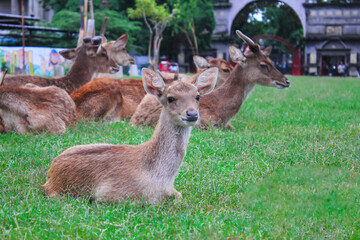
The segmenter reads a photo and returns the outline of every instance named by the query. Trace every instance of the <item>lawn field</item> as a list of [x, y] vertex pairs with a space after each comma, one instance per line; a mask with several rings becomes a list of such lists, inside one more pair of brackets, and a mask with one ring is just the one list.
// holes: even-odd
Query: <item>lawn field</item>
[[128, 122], [79, 124], [68, 129], [65, 134], [47, 135], [20, 135], [11, 133], [0, 135], [0, 239], [292, 239], [360, 239], [360, 79], [346, 78], [290, 77], [291, 87], [283, 90], [257, 86], [231, 123], [237, 130], [211, 129], [207, 131], [193, 129], [186, 156], [175, 181], [175, 188], [183, 194], [183, 200], [168, 199], [157, 205], [129, 201], [119, 204], [91, 203], [85, 198], [69, 198], [51, 199], [45, 196], [40, 187], [46, 180], [46, 174], [53, 159], [64, 150], [74, 145], [94, 143], [139, 144], [151, 137], [153, 129], [144, 127], [132, 127]]

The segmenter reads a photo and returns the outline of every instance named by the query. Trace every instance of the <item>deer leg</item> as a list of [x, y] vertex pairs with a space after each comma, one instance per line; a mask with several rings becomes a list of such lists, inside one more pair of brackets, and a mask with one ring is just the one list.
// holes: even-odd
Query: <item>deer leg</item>
[[233, 126], [229, 123], [228, 123], [225, 125], [225, 129], [228, 129], [235, 130], [235, 127]]

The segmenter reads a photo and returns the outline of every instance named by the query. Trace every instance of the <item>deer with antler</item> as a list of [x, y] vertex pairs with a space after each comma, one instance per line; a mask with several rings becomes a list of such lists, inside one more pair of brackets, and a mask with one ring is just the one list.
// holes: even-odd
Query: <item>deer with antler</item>
[[[206, 129], [209, 125], [216, 127], [228, 127], [233, 128], [229, 122], [237, 113], [249, 94], [253, 89], [256, 84], [264, 86], [280, 88], [287, 88], [290, 84], [289, 80], [279, 71], [275, 67], [269, 57], [272, 47], [268, 47], [262, 51], [259, 45], [254, 43], [251, 39], [238, 30], [235, 33], [249, 45], [251, 52], [245, 54], [239, 49], [234, 46], [229, 47], [230, 58], [237, 64], [223, 84], [217, 88], [210, 94], [204, 96], [201, 102], [200, 107], [201, 122], [199, 126]], [[160, 113], [158, 106], [151, 100], [143, 98], [131, 120], [132, 125], [147, 125], [152, 126], [158, 121]]]
[[200, 74], [195, 84], [191, 84], [180, 81], [175, 81], [167, 86], [159, 74], [149, 69], [142, 69], [143, 84], [146, 92], [155, 96], [162, 105], [160, 120], [150, 140], [138, 146], [101, 144], [82, 145], [69, 148], [53, 160], [47, 175], [47, 181], [42, 187], [50, 197], [56, 197], [63, 194], [92, 196], [96, 199], [114, 202], [129, 199], [143, 199], [149, 202], [157, 202], [167, 197], [182, 198], [181, 193], [174, 189], [174, 180], [186, 153], [187, 146], [192, 128], [199, 120], [199, 105], [200, 95], [205, 95], [212, 91], [216, 83], [218, 69], [212, 68]]

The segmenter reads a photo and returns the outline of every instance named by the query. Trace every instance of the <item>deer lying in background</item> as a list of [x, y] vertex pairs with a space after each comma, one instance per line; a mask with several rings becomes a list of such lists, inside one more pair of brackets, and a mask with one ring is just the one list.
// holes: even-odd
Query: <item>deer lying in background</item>
[[24, 87], [0, 86], [0, 132], [8, 132], [14, 130], [19, 133], [31, 132], [38, 133], [44, 131], [48, 133], [64, 132], [67, 126], [76, 122], [75, 104], [65, 90], [59, 88], [54, 86], [44, 87], [39, 87], [33, 84], [28, 83]]
[[[142, 81], [139, 79], [117, 79], [117, 80], [109, 78], [95, 78], [93, 81], [86, 84], [72, 93], [70, 96], [74, 101], [77, 108], [77, 116], [78, 120], [85, 118], [92, 118], [98, 120], [102, 119], [114, 122], [124, 119], [130, 118], [134, 113], [140, 102], [146, 94], [143, 87]], [[205, 59], [199, 56], [195, 56], [194, 61], [198, 67], [199, 71], [195, 76], [190, 76], [183, 74], [179, 78], [183, 77], [184, 81], [191, 83], [195, 83], [200, 74], [211, 66], [219, 68], [218, 81], [223, 82], [226, 77], [231, 72], [232, 68], [229, 62], [221, 59], [213, 59], [209, 62]], [[161, 105], [153, 95], [147, 95], [147, 98], [151, 98], [154, 103], [159, 107], [159, 112], [161, 109]], [[175, 78], [175, 74], [167, 74], [161, 73], [169, 82], [173, 81], [171, 79]]]
[[122, 79], [100, 78], [95, 78], [93, 81], [86, 84], [73, 92], [70, 96], [75, 103], [77, 111], [77, 119], [79, 120], [83, 118], [91, 118], [97, 120], [104, 120], [114, 122], [131, 117], [143, 97], [146, 93], [143, 86], [141, 79]]
[[203, 57], [195, 55], [194, 57], [193, 55], [193, 60], [196, 66], [197, 70], [197, 74], [191, 76], [184, 74], [178, 74], [178, 76], [177, 77], [175, 73], [169, 73], [163, 72], [160, 74], [167, 79], [173, 79], [178, 78], [189, 83], [194, 83], [196, 80], [199, 74], [203, 72], [205, 70], [213, 67], [217, 67], [219, 71], [218, 76], [216, 87], [218, 87], [226, 80], [230, 73], [233, 69], [232, 65], [228, 61], [218, 58], [212, 58], [206, 59]]
[[[100, 36], [102, 37], [102, 47], [103, 47], [107, 50], [109, 57], [110, 58], [114, 59], [117, 64], [121, 66], [129, 66], [130, 64], [134, 64], [135, 62], [134, 58], [130, 55], [128, 53], [126, 50], [126, 46], [128, 39], [128, 34], [126, 33], [122, 35], [115, 41], [112, 41], [108, 42], [104, 35]], [[112, 73], [106, 73], [98, 72], [100, 73], [96, 73], [96, 78], [111, 78], [115, 75]]]
[[144, 87], [147, 93], [154, 95], [163, 106], [159, 122], [151, 139], [144, 143], [136, 146], [124, 145], [94, 144], [71, 147], [55, 158], [48, 172], [47, 181], [42, 187], [50, 197], [56, 197], [63, 194], [80, 195], [89, 195], [99, 200], [114, 202], [129, 199], [143, 199], [149, 202], [157, 202], [167, 197], [182, 198], [182, 194], [173, 187], [174, 180], [186, 153], [192, 127], [198, 122], [199, 96], [211, 92], [215, 85], [218, 71], [215, 67], [206, 71], [200, 75], [195, 85], [176, 80], [168, 86], [165, 85], [160, 75], [148, 69], [143, 69], [142, 74]]
[[109, 57], [107, 48], [101, 46], [101, 37], [94, 37], [93, 39], [87, 38], [83, 38], [83, 45], [75, 49], [70, 49], [58, 52], [66, 59], [75, 59], [71, 68], [65, 76], [61, 77], [51, 78], [29, 75], [9, 75], [5, 77], [4, 84], [6, 86], [22, 86], [27, 83], [31, 83], [42, 87], [49, 86], [56, 86], [63, 89], [69, 94], [86, 83], [91, 81], [92, 77], [95, 72], [117, 72], [119, 69], [117, 64], [113, 58]]
[[[204, 97], [201, 102], [200, 107], [201, 122], [199, 126], [206, 129], [209, 125], [216, 127], [227, 127], [234, 128], [228, 123], [237, 113], [249, 94], [253, 89], [255, 84], [272, 87], [283, 88], [289, 87], [290, 83], [288, 79], [280, 72], [275, 68], [272, 62], [269, 58], [271, 51], [271, 47], [266, 48], [264, 51], [261, 51], [259, 45], [255, 44], [251, 39], [239, 31], [236, 31], [237, 35], [245, 41], [249, 46], [252, 53], [245, 54], [239, 49], [233, 46], [229, 46], [229, 51], [232, 61], [237, 63], [234, 69], [224, 83], [210, 94]], [[144, 98], [131, 119], [132, 125], [145, 125], [152, 126], [158, 121], [160, 113], [159, 106], [152, 101]]]
[[[155, 126], [158, 121], [160, 114], [161, 110], [161, 106], [155, 97], [149, 94], [146, 94], [137, 107], [134, 113], [132, 114], [130, 122], [134, 125], [140, 125]], [[198, 73], [192, 76], [184, 75], [186, 74], [179, 75], [180, 79], [188, 83], [194, 83], [200, 74], [206, 70], [212, 67], [216, 67], [218, 70], [218, 75], [217, 84], [218, 82], [222, 83], [215, 86], [220, 86], [227, 78], [230, 74], [233, 68], [229, 62], [225, 60], [216, 58], [208, 61], [204, 58], [200, 56], [194, 56], [193, 59], [197, 67]], [[169, 78], [174, 78], [174, 74], [161, 73], [164, 77]]]

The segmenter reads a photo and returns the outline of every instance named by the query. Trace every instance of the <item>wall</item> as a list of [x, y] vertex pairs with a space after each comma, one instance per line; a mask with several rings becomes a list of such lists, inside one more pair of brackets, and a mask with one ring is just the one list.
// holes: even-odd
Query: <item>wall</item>
[[[25, 47], [25, 51], [26, 55], [25, 60], [25, 64], [26, 74], [45, 76], [50, 77], [63, 75], [70, 66], [72, 61], [65, 60], [58, 52], [65, 49], [61, 48], [29, 47]], [[21, 73], [21, 69], [23, 68], [23, 52], [22, 47], [8, 47], [0, 46], [0, 66], [3, 72], [7, 68], [9, 74]]]

